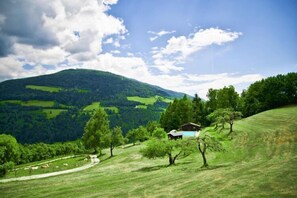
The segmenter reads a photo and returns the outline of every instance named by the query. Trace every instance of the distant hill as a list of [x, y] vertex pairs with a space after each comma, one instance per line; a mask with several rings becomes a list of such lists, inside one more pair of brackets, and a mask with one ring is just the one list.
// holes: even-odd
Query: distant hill
[[18, 141], [23, 143], [67, 141], [80, 138], [85, 124], [99, 104], [104, 107], [109, 116], [111, 123], [111, 127], [120, 125], [125, 133], [130, 129], [145, 124], [151, 120], [158, 120], [161, 112], [165, 109], [170, 101], [176, 97], [182, 97], [183, 94], [161, 88], [107, 72], [91, 70], [75, 69], [71, 69], [52, 74], [22, 79], [10, 80], [0, 83], [0, 133], [5, 133], [14, 135]]

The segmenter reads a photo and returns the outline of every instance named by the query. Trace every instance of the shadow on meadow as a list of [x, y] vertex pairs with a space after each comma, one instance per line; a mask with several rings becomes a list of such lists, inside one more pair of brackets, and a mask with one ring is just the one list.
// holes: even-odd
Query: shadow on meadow
[[169, 167], [169, 165], [157, 165], [159, 166], [145, 167], [144, 167], [134, 171], [132, 172], [150, 172], [158, 170]]

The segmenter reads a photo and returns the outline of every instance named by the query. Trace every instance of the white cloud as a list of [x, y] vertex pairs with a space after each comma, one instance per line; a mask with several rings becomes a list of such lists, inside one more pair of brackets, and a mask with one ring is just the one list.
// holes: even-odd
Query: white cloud
[[[25, 21], [31, 21], [36, 18], [41, 19], [34, 21], [34, 27], [40, 28], [35, 32], [48, 32], [42, 36], [45, 37], [51, 35], [55, 35], [55, 41], [43, 47], [38, 43], [38, 39], [28, 33], [26, 36], [32, 37], [30, 42], [21, 42], [18, 37], [6, 35], [11, 40], [12, 44], [11, 48], [12, 53], [6, 55], [9, 59], [22, 60], [20, 63], [24, 64], [31, 63], [36, 66], [29, 70], [17, 69], [19, 64], [15, 65], [17, 71], [30, 73], [36, 69], [36, 76], [39, 72], [37, 70], [39, 65], [52, 65], [57, 68], [51, 71], [56, 71], [63, 62], [68, 62], [69, 66], [80, 65], [85, 61], [96, 59], [97, 55], [102, 53], [102, 46], [104, 41], [107, 43], [113, 43], [115, 46], [120, 47], [120, 40], [124, 39], [127, 32], [122, 20], [114, 17], [108, 14], [107, 10], [111, 8], [108, 6], [118, 2], [115, 0], [90, 0], [86, 1], [76, 0], [54, 0], [49, 3], [45, 1], [27, 3], [27, 7], [23, 5], [18, 13], [28, 13], [21, 10], [26, 9], [31, 10], [31, 7], [38, 7], [38, 12], [33, 12], [29, 14], [23, 14], [21, 19]], [[14, 77], [19, 76], [8, 72], [11, 70], [4, 70], [8, 71], [0, 76], [10, 76]], [[1, 14], [0, 21], [3, 24], [6, 20], [6, 16]], [[5, 13], [9, 17], [13, 18], [12, 13]], [[113, 37], [118, 38], [114, 41]], [[16, 29], [15, 31], [24, 31]], [[13, 68], [15, 66], [9, 65]]]
[[[43, 15], [44, 26], [50, 29], [56, 33], [62, 49], [73, 54], [78, 53], [83, 53], [87, 51], [95, 55], [102, 52], [102, 40], [106, 37], [110, 35], [117, 34], [123, 34], [127, 32], [126, 28], [123, 24], [123, 21], [110, 15], [106, 14], [106, 10], [110, 8], [95, 0], [83, 1], [78, 1], [81, 3], [72, 4], [68, 3], [71, 1], [65, 1], [57, 0], [52, 3], [52, 8], [55, 13], [55, 17]], [[76, 37], [73, 33], [73, 31], [79, 32], [80, 38]], [[118, 2], [116, 1], [104, 1], [104, 3], [111, 4]], [[106, 42], [113, 42], [110, 37]], [[114, 45], [119, 45], [117, 40]]]
[[[157, 64], [163, 62], [169, 62], [174, 65], [179, 65], [177, 64], [185, 63], [186, 59], [192, 54], [197, 52], [206, 47], [213, 45], [221, 45], [228, 42], [231, 42], [237, 39], [243, 33], [237, 32], [231, 32], [216, 28], [210, 28], [208, 29], [201, 29], [195, 33], [187, 37], [186, 36], [172, 37], [167, 41], [167, 45], [164, 47], [159, 49], [155, 49], [152, 51], [153, 55], [154, 62], [157, 68], [161, 71], [171, 72], [163, 68], [168, 68], [168, 66], [164, 64]], [[176, 68], [171, 66], [174, 70]]]
[[105, 43], [103, 44], [110, 44], [114, 42], [113, 38], [109, 38], [103, 42]]
[[159, 32], [149, 31], [147, 32], [156, 36], [154, 36], [149, 38], [151, 42], [152, 41], [153, 41], [160, 37], [168, 34], [172, 34], [176, 32], [177, 31], [168, 31], [162, 30]]
[[14, 50], [18, 59], [25, 59], [27, 63], [28, 62], [33, 62], [36, 64], [56, 65], [59, 63], [64, 61], [66, 56], [70, 54], [59, 47], [57, 46], [47, 49], [41, 49], [35, 48], [31, 45], [19, 44], [18, 43], [14, 45]]
[[111, 53], [114, 54], [119, 54], [122, 53], [118, 50], [112, 50]]
[[[54, 42], [49, 42], [50, 44], [45, 46], [35, 45], [33, 41], [36, 38], [31, 38], [31, 42], [21, 42], [16, 38], [12, 39], [12, 53], [6, 57], [0, 59], [0, 79], [18, 78], [51, 73], [70, 68], [83, 68], [107, 71], [151, 84], [157, 85], [165, 88], [190, 94], [198, 93], [201, 97], [205, 98], [205, 94], [209, 88], [219, 88], [232, 84], [236, 86], [242, 83], [251, 83], [261, 78], [259, 74], [244, 75], [226, 74], [228, 73], [205, 75], [195, 75], [185, 73], [182, 65], [190, 55], [202, 49], [211, 45], [219, 45], [236, 40], [242, 33], [222, 30], [217, 28], [212, 28], [198, 31], [188, 36], [171, 37], [167, 42], [167, 45], [163, 47], [153, 47], [152, 52], [153, 64], [148, 64], [144, 59], [142, 55], [138, 55], [128, 52], [130, 49], [129, 43], [121, 46], [120, 41], [125, 39], [128, 34], [122, 20], [108, 14], [109, 6], [117, 3], [117, 0], [90, 0], [86, 1], [76, 0], [54, 0], [49, 3], [42, 0], [38, 8], [41, 15], [32, 15], [41, 18], [38, 28], [43, 29], [37, 32], [49, 32], [44, 36], [49, 35], [55, 37]], [[120, 56], [121, 52], [118, 50], [111, 50], [109, 54], [102, 51], [102, 44], [112, 44], [116, 47], [126, 50], [127, 57]], [[164, 31], [157, 32], [148, 32], [154, 35], [155, 39], [175, 32], [176, 31]], [[6, 17], [1, 15], [0, 18], [0, 23], [6, 23]], [[153, 73], [151, 68], [157, 68], [161, 73]], [[30, 64], [31, 69], [27, 69], [23, 67], [26, 64]], [[51, 69], [46, 68], [44, 65], [53, 65]], [[168, 74], [172, 71], [178, 72], [178, 74]], [[30, 22], [30, 17], [23, 19]]]
[[103, 0], [103, 3], [108, 5], [109, 3], [109, 5], [116, 4], [117, 4], [118, 0]]

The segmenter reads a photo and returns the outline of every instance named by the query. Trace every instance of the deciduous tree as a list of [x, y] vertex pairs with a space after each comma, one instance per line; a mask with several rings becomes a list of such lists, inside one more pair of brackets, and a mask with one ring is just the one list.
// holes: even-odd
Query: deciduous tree
[[162, 158], [166, 156], [168, 157], [169, 161], [169, 165], [171, 165], [175, 164], [176, 159], [180, 159], [188, 156], [195, 151], [195, 142], [194, 140], [190, 138], [186, 139], [173, 140], [152, 138], [152, 139], [148, 141], [147, 146], [143, 149], [141, 151], [142, 155], [150, 159], [158, 158]]
[[120, 127], [116, 126], [118, 127], [113, 128], [111, 132], [110, 150], [110, 155], [112, 158], [113, 154], [113, 149], [117, 146], [124, 144], [124, 136], [123, 138], [121, 127]]
[[103, 108], [99, 107], [99, 108], [87, 123], [84, 129], [84, 133], [82, 138], [86, 148], [89, 149], [93, 149], [95, 154], [96, 153], [97, 153], [99, 149], [100, 155], [102, 149], [107, 147], [110, 145], [111, 139], [111, 132], [109, 126], [109, 121], [107, 115], [104, 110]]
[[208, 134], [200, 134], [198, 138], [195, 140], [197, 140], [197, 144], [198, 150], [200, 153], [202, 157], [203, 161], [203, 163], [202, 167], [207, 167], [208, 165], [206, 157], [206, 152], [207, 150], [214, 151], [220, 151], [224, 150], [222, 145], [216, 138], [211, 136]]

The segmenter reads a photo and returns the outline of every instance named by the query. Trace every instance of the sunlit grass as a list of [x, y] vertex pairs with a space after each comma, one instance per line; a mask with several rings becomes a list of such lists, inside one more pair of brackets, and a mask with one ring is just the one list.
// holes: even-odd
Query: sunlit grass
[[54, 118], [63, 112], [67, 112], [67, 110], [63, 109], [44, 109], [42, 110], [46, 115], [47, 119], [51, 119]]
[[206, 152], [209, 168], [201, 168], [202, 160], [198, 151], [186, 158], [177, 160], [175, 166], [168, 166], [168, 158], [150, 160], [142, 157], [139, 151], [146, 143], [134, 146], [119, 147], [114, 150], [115, 157], [109, 158], [109, 150], [104, 150], [105, 155], [100, 157], [101, 162], [92, 168], [76, 173], [29, 181], [5, 183], [0, 184], [1, 197], [121, 197], [297, 197], [297, 133], [296, 128], [297, 106], [268, 111], [236, 122], [234, 126], [235, 131], [227, 138], [228, 129], [217, 132], [210, 128], [206, 129], [212, 134], [223, 139], [226, 151], [218, 153]]
[[[100, 102], [93, 102], [93, 103], [85, 107], [84, 107], [83, 111], [97, 111], [95, 110], [99, 109], [100, 105]], [[101, 107], [105, 110], [107, 110], [112, 111], [112, 112], [117, 114], [118, 112], [119, 114], [119, 110], [118, 108], [114, 106], [109, 106], [111, 107]]]
[[44, 91], [49, 92], [59, 92], [64, 88], [59, 87], [45, 86], [30, 85], [26, 85], [26, 88], [29, 89]]

